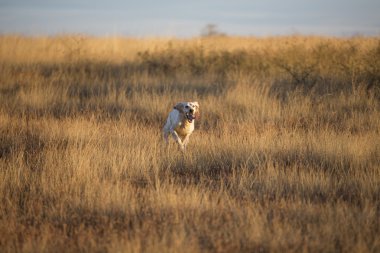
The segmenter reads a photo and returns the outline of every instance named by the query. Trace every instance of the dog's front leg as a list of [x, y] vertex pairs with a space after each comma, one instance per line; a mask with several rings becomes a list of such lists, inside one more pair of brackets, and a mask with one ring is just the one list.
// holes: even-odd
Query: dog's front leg
[[187, 135], [186, 136], [183, 141], [182, 144], [183, 142], [183, 147], [185, 150], [189, 141], [190, 134], [189, 134]]
[[171, 132], [173, 136], [174, 139], [176, 140], [180, 147], [183, 152], [184, 149], [184, 145], [181, 139], [178, 135], [176, 131], [174, 130], [171, 131]]

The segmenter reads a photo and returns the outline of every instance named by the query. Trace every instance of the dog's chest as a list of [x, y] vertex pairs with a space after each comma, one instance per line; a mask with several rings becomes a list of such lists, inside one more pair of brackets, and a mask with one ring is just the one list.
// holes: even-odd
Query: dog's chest
[[176, 127], [175, 129], [174, 129], [181, 138], [181, 139], [185, 137], [186, 135], [191, 134], [194, 129], [194, 124], [189, 122], [186, 120], [182, 120]]

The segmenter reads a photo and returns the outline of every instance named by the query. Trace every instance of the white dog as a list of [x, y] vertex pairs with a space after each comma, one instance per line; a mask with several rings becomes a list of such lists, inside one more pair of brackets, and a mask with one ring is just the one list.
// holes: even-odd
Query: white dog
[[170, 112], [165, 125], [163, 129], [163, 134], [166, 141], [168, 144], [168, 137], [170, 133], [179, 145], [182, 151], [184, 151], [189, 140], [190, 136], [194, 130], [194, 120], [198, 118], [200, 114], [199, 107], [199, 102], [182, 102], [177, 104], [171, 112]]

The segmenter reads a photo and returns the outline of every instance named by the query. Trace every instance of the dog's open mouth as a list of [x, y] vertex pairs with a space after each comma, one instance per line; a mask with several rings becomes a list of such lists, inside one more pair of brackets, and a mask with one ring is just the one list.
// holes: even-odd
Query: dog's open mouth
[[186, 113], [186, 117], [189, 123], [193, 123], [192, 122], [195, 118], [196, 117], [192, 114], [188, 113]]

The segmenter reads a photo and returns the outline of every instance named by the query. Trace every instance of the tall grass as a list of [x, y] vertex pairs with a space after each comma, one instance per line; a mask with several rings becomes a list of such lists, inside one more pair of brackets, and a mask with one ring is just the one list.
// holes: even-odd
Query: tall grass
[[[227, 37], [189, 40], [155, 39], [95, 38], [82, 36], [40, 38], [1, 36], [0, 41], [0, 167], [0, 252], [260, 252], [299, 251], [308, 252], [380, 252], [380, 60], [380, 43], [378, 38], [354, 38], [346, 39], [313, 37], [243, 38]], [[200, 102], [202, 115], [185, 154], [181, 153], [173, 142], [165, 146], [160, 135], [168, 112], [177, 101], [196, 100]]]

